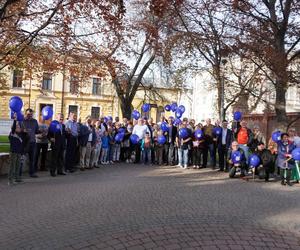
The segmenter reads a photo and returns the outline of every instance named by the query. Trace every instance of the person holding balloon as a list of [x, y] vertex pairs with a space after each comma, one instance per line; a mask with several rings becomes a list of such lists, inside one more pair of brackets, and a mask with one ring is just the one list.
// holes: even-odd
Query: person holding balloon
[[204, 152], [204, 162], [203, 164], [206, 168], [208, 157], [208, 151], [210, 155], [210, 163], [213, 169], [216, 167], [216, 147], [215, 136], [213, 132], [215, 127], [211, 124], [211, 119], [207, 118], [209, 119], [206, 119], [206, 124], [203, 129], [204, 135], [206, 136], [207, 146]]
[[192, 159], [193, 169], [199, 169], [201, 165], [201, 161], [203, 158], [203, 154], [205, 146], [206, 147], [205, 143], [205, 139], [204, 134], [202, 129], [203, 127], [201, 123], [195, 127], [195, 131], [192, 138], [193, 147], [192, 148]]
[[47, 121], [43, 118], [41, 123], [39, 125], [39, 132], [40, 133], [36, 134], [36, 143], [35, 162], [35, 169], [38, 169], [38, 165], [39, 159], [40, 154], [41, 154], [40, 167], [40, 171], [47, 171], [46, 165], [46, 161], [48, 149], [48, 127], [46, 123], [44, 122]]
[[150, 132], [148, 128], [144, 123], [143, 125], [143, 119], [141, 118], [138, 119], [138, 124], [135, 125], [133, 129], [132, 134], [134, 134], [138, 136], [139, 137], [139, 141], [137, 145], [135, 147], [135, 156], [136, 158], [134, 163], [136, 164], [140, 162], [141, 154], [141, 145], [142, 141], [144, 138], [146, 134], [146, 132], [148, 132], [150, 136]]
[[292, 185], [290, 181], [291, 179], [291, 172], [292, 170], [295, 166], [295, 162], [293, 158], [292, 157], [292, 152], [296, 147], [296, 146], [293, 142], [289, 141], [289, 137], [287, 133], [282, 133], [281, 135], [281, 139], [278, 143], [278, 150], [277, 165], [280, 169], [281, 183], [282, 185], [286, 185], [286, 184], [290, 186]]
[[16, 183], [22, 182], [21, 175], [20, 167], [21, 165], [21, 158], [25, 151], [28, 143], [29, 141], [29, 136], [25, 130], [24, 130], [22, 122], [18, 121], [17, 120], [17, 114], [14, 114], [13, 117], [14, 119], [10, 134], [9, 133], [10, 151], [10, 161], [8, 177], [8, 185], [12, 185]]
[[231, 148], [228, 153], [228, 161], [230, 168], [229, 173], [229, 177], [233, 179], [239, 167], [241, 171], [241, 173], [240, 177], [245, 177], [246, 171], [246, 158], [243, 149], [239, 147], [239, 143], [237, 141], [233, 141], [231, 145]]
[[29, 108], [28, 108], [25, 113], [26, 115], [23, 122], [24, 127], [28, 133], [28, 134], [30, 138], [29, 142], [28, 149], [29, 169], [29, 173], [30, 177], [34, 178], [38, 177], [36, 174], [37, 170], [35, 167], [35, 163], [36, 143], [36, 134], [40, 133], [39, 132], [39, 126], [37, 120], [33, 118], [33, 110]]
[[188, 156], [188, 152], [190, 143], [192, 134], [191, 130], [187, 128], [187, 122], [185, 121], [183, 121], [178, 132], [176, 139], [176, 145], [178, 149], [178, 167], [180, 167], [186, 169], [188, 168], [188, 163], [189, 161]]
[[165, 160], [167, 165], [175, 166], [175, 146], [176, 136], [178, 131], [176, 126], [174, 126], [174, 121], [170, 116], [168, 119], [168, 129], [166, 132], [166, 137], [167, 141], [165, 145]]
[[59, 113], [58, 115], [57, 113], [57, 120], [55, 120], [50, 123], [48, 135], [47, 135], [49, 140], [51, 144], [51, 160], [50, 171], [50, 175], [54, 177], [57, 175], [66, 175], [64, 171], [63, 170], [63, 162], [64, 154], [66, 146], [66, 131], [64, 123], [64, 118], [63, 114]]
[[150, 132], [146, 132], [145, 135], [145, 136], [142, 140], [141, 145], [142, 155], [143, 163], [146, 164], [152, 164], [151, 159], [151, 154], [152, 142], [150, 134]]

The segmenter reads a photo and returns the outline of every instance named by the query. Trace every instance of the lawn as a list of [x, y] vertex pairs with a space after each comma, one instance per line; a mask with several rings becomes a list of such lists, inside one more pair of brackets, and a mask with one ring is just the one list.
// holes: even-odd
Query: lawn
[[4, 145], [0, 144], [0, 153], [9, 152], [10, 146], [8, 145]]
[[9, 143], [8, 136], [9, 135], [0, 135], [0, 143]]

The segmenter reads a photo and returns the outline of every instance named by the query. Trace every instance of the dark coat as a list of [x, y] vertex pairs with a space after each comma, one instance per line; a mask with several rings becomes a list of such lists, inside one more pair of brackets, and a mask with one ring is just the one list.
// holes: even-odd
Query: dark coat
[[60, 149], [64, 150], [66, 147], [66, 140], [67, 134], [65, 124], [61, 124], [62, 128], [62, 130], [61, 131], [53, 132], [49, 131], [48, 134], [48, 138], [50, 142], [54, 137], [55, 141], [56, 142], [51, 142], [51, 148], [54, 149]]
[[296, 145], [292, 142], [290, 142], [286, 145], [283, 144], [281, 140], [279, 143], [278, 141], [278, 155], [277, 160], [276, 162], [278, 167], [283, 168], [287, 168], [291, 169], [295, 167], [295, 161], [292, 159], [287, 162], [287, 163], [285, 162], [288, 158], [287, 159], [286, 154], [291, 154], [292, 152], [296, 147]]
[[171, 143], [174, 144], [175, 142], [178, 130], [176, 126], [172, 125], [172, 134], [170, 135], [169, 132], [170, 131], [164, 132], [165, 138], [166, 136], [167, 143], [169, 143], [169, 140], [171, 135]]
[[261, 150], [263, 151], [257, 150], [256, 149], [255, 154], [260, 158], [261, 164], [263, 167], [269, 170], [273, 169], [274, 163], [274, 158], [270, 150], [266, 149]]

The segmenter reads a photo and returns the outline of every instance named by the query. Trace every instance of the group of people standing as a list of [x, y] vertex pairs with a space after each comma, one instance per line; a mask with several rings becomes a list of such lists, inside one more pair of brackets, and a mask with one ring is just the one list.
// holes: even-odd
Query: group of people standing
[[[102, 165], [110, 165], [120, 162], [165, 165], [177, 166], [186, 169], [190, 167], [194, 169], [200, 169], [209, 166], [220, 171], [229, 172], [229, 177], [234, 177], [239, 170], [242, 178], [248, 174], [250, 168], [248, 160], [251, 153], [256, 153], [260, 158], [260, 165], [254, 172], [269, 182], [270, 173], [279, 171], [283, 184], [291, 185], [291, 178], [299, 182], [300, 176], [292, 172], [293, 168], [298, 168], [297, 162], [287, 159], [295, 147], [300, 146], [295, 143], [296, 134], [294, 129], [289, 130], [288, 134], [282, 134], [280, 142], [274, 143], [271, 139], [267, 146], [265, 138], [257, 127], [249, 129], [246, 121], [235, 122], [230, 129], [226, 120], [213, 124], [209, 118], [204, 124], [196, 123], [194, 119], [183, 118], [180, 125], [174, 125], [174, 118], [170, 117], [166, 119], [163, 115], [158, 123], [154, 123], [151, 118], [141, 118], [132, 121], [124, 118], [121, 122], [117, 116], [115, 120], [93, 119], [89, 116], [83, 121], [77, 119], [77, 115], [71, 112], [66, 122], [62, 114], [57, 114], [56, 119], [59, 123], [57, 130], [53, 131], [43, 122], [39, 124], [33, 117], [33, 110], [27, 108], [24, 121], [20, 122], [15, 117], [10, 135], [10, 155], [11, 161], [9, 175], [9, 185], [21, 181], [23, 159], [27, 156], [29, 167], [29, 176], [36, 179], [38, 170], [47, 171], [46, 161], [49, 145], [51, 149], [49, 169], [51, 176], [64, 175], [79, 170], [98, 168]], [[240, 152], [241, 158], [238, 163], [232, 161], [232, 156], [236, 151]], [[183, 127], [188, 133], [183, 139], [180, 135], [180, 131]], [[196, 130], [200, 130], [204, 133], [200, 138], [194, 135]], [[125, 136], [120, 140], [116, 138], [121, 129]], [[134, 144], [131, 139], [131, 135], [135, 135], [139, 138]], [[167, 125], [168, 130], [160, 128], [163, 123]], [[162, 144], [158, 138], [164, 136], [165, 140]], [[220, 133], [214, 133], [218, 126]]]

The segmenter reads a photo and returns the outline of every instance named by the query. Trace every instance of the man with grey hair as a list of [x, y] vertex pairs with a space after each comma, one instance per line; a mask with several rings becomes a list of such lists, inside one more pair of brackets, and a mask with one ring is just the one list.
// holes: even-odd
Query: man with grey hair
[[135, 150], [136, 154], [136, 158], [134, 163], [136, 163], [136, 164], [140, 162], [141, 149], [141, 145], [142, 141], [144, 138], [147, 132], [150, 134], [150, 132], [148, 126], [144, 124], [144, 122], [142, 118], [139, 118], [138, 120], [138, 124], [135, 125], [133, 129], [132, 134], [134, 134], [138, 136], [139, 138], [139, 143], [136, 145]]

